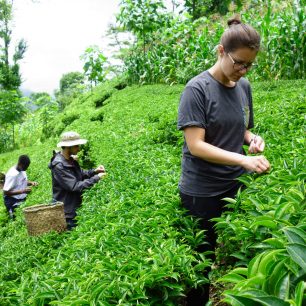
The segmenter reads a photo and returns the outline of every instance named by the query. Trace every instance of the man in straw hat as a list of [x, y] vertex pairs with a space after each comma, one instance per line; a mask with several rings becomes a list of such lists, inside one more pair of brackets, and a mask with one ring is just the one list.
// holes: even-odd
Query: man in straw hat
[[64, 211], [68, 229], [70, 230], [77, 225], [75, 220], [77, 208], [82, 204], [82, 194], [83, 190], [91, 188], [96, 183], [103, 177], [106, 175], [105, 168], [101, 165], [96, 169], [86, 170], [81, 169], [78, 163], [73, 156], [79, 152], [80, 146], [86, 143], [87, 139], [81, 139], [79, 134], [75, 132], [66, 132], [61, 135], [61, 139], [57, 146], [62, 148], [61, 152], [55, 153], [51, 160], [49, 167], [52, 173], [52, 180], [53, 200], [63, 202], [64, 204]]

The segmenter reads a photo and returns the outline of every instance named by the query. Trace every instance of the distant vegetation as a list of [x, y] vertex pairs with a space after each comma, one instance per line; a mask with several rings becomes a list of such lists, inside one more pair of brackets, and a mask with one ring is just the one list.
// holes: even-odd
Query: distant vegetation
[[[211, 67], [216, 59], [216, 53], [215, 48], [220, 41], [220, 37], [226, 27], [226, 20], [233, 16], [233, 11], [224, 16], [216, 14], [201, 17], [195, 20], [188, 18], [178, 17], [174, 18], [167, 15], [162, 15], [156, 18], [155, 26], [139, 28], [139, 23], [132, 24], [126, 16], [125, 20], [121, 13], [119, 21], [135, 34], [137, 38], [136, 42], [128, 51], [124, 57], [125, 68], [130, 82], [149, 83], [165, 83], [170, 84], [185, 83], [191, 78], [202, 71]], [[261, 1], [257, 3], [252, 1], [245, 3], [240, 13], [243, 22], [250, 24], [260, 32], [262, 39], [262, 49], [257, 60], [258, 67], [253, 71], [249, 77], [254, 80], [281, 79], [296, 79], [305, 77], [305, 7], [301, 1]], [[145, 18], [152, 17], [153, 13]], [[148, 18], [147, 23], [152, 24]]]

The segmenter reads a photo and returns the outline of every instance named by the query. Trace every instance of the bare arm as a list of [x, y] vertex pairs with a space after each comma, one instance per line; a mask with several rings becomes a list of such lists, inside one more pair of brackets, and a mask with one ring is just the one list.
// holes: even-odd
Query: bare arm
[[27, 181], [27, 185], [30, 186], [38, 186], [38, 183], [34, 181]]
[[205, 142], [205, 129], [192, 126], [194, 127], [188, 127], [184, 129], [184, 133], [187, 145], [192, 155], [193, 155], [209, 162], [225, 165], [240, 166], [250, 171], [254, 171], [258, 173], [262, 173], [268, 171], [270, 167], [269, 163], [264, 156], [247, 156], [233, 152], [227, 151], [217, 147]]
[[10, 191], [5, 191], [3, 190], [4, 195], [11, 196], [18, 195], [26, 193], [30, 193], [31, 191], [31, 187], [26, 187], [25, 189]]

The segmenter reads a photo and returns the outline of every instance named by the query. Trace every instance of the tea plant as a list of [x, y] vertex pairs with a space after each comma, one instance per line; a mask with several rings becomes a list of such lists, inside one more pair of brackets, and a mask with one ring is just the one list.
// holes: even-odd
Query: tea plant
[[[84, 194], [83, 204], [78, 213], [78, 227], [72, 232], [59, 235], [52, 233], [39, 237], [28, 237], [21, 209], [17, 214], [17, 219], [13, 223], [6, 220], [2, 202], [0, 213], [0, 302], [4, 305], [184, 305], [184, 297], [189, 290], [206, 282], [203, 272], [210, 264], [203, 254], [198, 254], [194, 251], [198, 245], [205, 242], [205, 234], [197, 228], [197, 221], [186, 216], [180, 204], [177, 187], [180, 171], [182, 136], [175, 126], [179, 98], [184, 85], [165, 86], [159, 85], [122, 87], [111, 82], [96, 88], [72, 101], [61, 115], [50, 121], [51, 136], [45, 142], [13, 152], [0, 155], [1, 171], [6, 171], [17, 159], [20, 154], [29, 154], [32, 162], [28, 172], [29, 178], [41, 184], [31, 192], [24, 206], [49, 202], [51, 198], [51, 178], [47, 165], [58, 140], [63, 120], [67, 119], [65, 130], [75, 130], [90, 141], [83, 157], [85, 163], [104, 164], [109, 176]], [[221, 247], [217, 256], [227, 265], [227, 272], [236, 265], [230, 276], [224, 275], [223, 281], [233, 281], [231, 291], [225, 292], [228, 303], [249, 299], [255, 306], [267, 300], [299, 305], [303, 288], [300, 277], [301, 263], [300, 256], [294, 256], [304, 238], [304, 185], [305, 173], [303, 163], [304, 85], [303, 81], [254, 83], [254, 101], [256, 121], [254, 132], [263, 135], [267, 143], [266, 154], [273, 167], [270, 174], [259, 177], [249, 176], [242, 179], [248, 187], [236, 200], [228, 200], [233, 210], [218, 220]], [[289, 286], [284, 292], [276, 282], [272, 290], [269, 284], [278, 278]], [[99, 107], [95, 102], [104, 99], [107, 92], [109, 96]], [[103, 113], [103, 120], [91, 120], [98, 117]], [[273, 272], [273, 279], [269, 279], [269, 272]]]
[[269, 174], [261, 177], [252, 176], [240, 178], [248, 188], [240, 194], [237, 200], [228, 199], [232, 211], [219, 218], [217, 226], [220, 232], [220, 242], [222, 246], [219, 251], [220, 260], [226, 261], [229, 266], [235, 266], [233, 270], [219, 280], [236, 284], [232, 290], [225, 291], [226, 299], [231, 305], [243, 305], [256, 302], [262, 305], [302, 305], [305, 284], [306, 268], [304, 256], [306, 249], [305, 182], [306, 172], [303, 134], [305, 129], [305, 98], [299, 90], [295, 92], [287, 92], [282, 98], [281, 105], [277, 105], [277, 101], [284, 91], [276, 84], [270, 88], [270, 94], [260, 106], [255, 107], [255, 113], [266, 118], [258, 132], [265, 137], [267, 145], [266, 154], [272, 165], [272, 169]]
[[[84, 195], [84, 204], [79, 213], [79, 226], [74, 232], [60, 235], [58, 239], [52, 234], [41, 237], [27, 238], [21, 211], [17, 217], [17, 221], [3, 227], [3, 237], [11, 237], [4, 240], [1, 246], [1, 266], [0, 297], [4, 305], [69, 305], [75, 303], [113, 305], [123, 304], [128, 305], [142, 304], [147, 305], [178, 305], [188, 290], [207, 281], [203, 275], [203, 271], [211, 263], [202, 255], [195, 254], [194, 250], [198, 244], [203, 242], [203, 233], [198, 231], [192, 220], [184, 216], [176, 193], [180, 159], [180, 148], [169, 144], [164, 134], [165, 144], [151, 141], [151, 135], [158, 136], [154, 124], [149, 125], [149, 115], [158, 116], [171, 106], [171, 112], [163, 120], [175, 120], [179, 93], [183, 87], [169, 88], [162, 86], [128, 88], [123, 91], [114, 90], [110, 101], [102, 106], [104, 113], [103, 122], [89, 119], [96, 110], [94, 100], [106, 90], [99, 88], [94, 92], [72, 102], [60, 118], [68, 118], [67, 114], [80, 115], [66, 125], [68, 130], [76, 130], [85, 138], [89, 139], [90, 146], [87, 152], [92, 162], [104, 164], [109, 174], [107, 179]], [[40, 186], [29, 195], [26, 205], [30, 205], [48, 202], [51, 197], [50, 174], [46, 166], [58, 139], [52, 138], [43, 144], [22, 151], [30, 155], [32, 163], [28, 171], [29, 178], [41, 182]], [[2, 164], [9, 165], [21, 152], [1, 156]], [[52, 124], [60, 119], [56, 118]]]

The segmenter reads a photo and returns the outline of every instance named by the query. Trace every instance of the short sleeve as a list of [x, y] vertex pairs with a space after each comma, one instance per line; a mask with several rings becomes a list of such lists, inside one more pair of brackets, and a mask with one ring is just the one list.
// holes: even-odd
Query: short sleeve
[[250, 129], [254, 127], [254, 121], [253, 106], [252, 91], [250, 85], [248, 87], [248, 95], [249, 107], [250, 113], [248, 129]]
[[180, 131], [187, 127], [194, 126], [206, 129], [207, 123], [205, 105], [205, 100], [206, 100], [205, 96], [203, 92], [196, 88], [191, 86], [187, 86], [181, 96], [179, 108], [178, 113], [178, 122], [177, 127]]
[[4, 188], [3, 186], [3, 191], [10, 191], [15, 187], [16, 183], [16, 176], [6, 176], [5, 179]]

